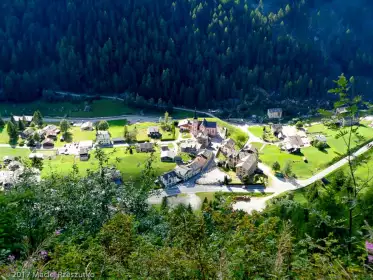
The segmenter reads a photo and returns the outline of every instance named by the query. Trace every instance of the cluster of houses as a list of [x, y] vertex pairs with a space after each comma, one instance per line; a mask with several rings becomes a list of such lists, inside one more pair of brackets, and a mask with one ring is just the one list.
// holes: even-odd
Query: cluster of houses
[[210, 145], [211, 141], [211, 139], [217, 136], [218, 134], [218, 127], [216, 122], [212, 121], [207, 121], [206, 119], [200, 120], [199, 121], [195, 112], [195, 114], [193, 120], [186, 119], [179, 122], [178, 127], [180, 130], [180, 132], [189, 132], [193, 135], [197, 142], [197, 143], [201, 145], [200, 148], [206, 148]]
[[213, 152], [209, 150], [205, 149], [200, 151], [196, 157], [193, 161], [185, 165], [178, 165], [175, 169], [160, 176], [159, 175], [158, 181], [166, 188], [173, 186], [181, 182], [186, 181], [200, 173], [203, 169], [207, 167], [210, 161], [213, 157]]
[[252, 145], [247, 146], [239, 150], [236, 150], [235, 145], [236, 144], [234, 140], [230, 138], [223, 140], [222, 144], [220, 148], [220, 152], [226, 157], [226, 164], [228, 167], [236, 170], [236, 175], [241, 179], [245, 179], [243, 178], [250, 177], [257, 170], [258, 166], [258, 150]]
[[[60, 133], [60, 129], [57, 126], [53, 125], [48, 125], [43, 128], [37, 129], [33, 127], [29, 127], [28, 125], [30, 124], [32, 120], [32, 116], [22, 116], [24, 117], [16, 116], [12, 117], [17, 121], [18, 119], [27, 120], [25, 123], [26, 124], [26, 128], [21, 132], [20, 133], [21, 138], [26, 139], [28, 139], [37, 133], [41, 142], [40, 144], [45, 148], [53, 148], [54, 146], [54, 141], [56, 141]], [[61, 140], [63, 140], [63, 136], [61, 136]]]
[[[22, 163], [18, 161], [18, 159], [14, 157], [10, 156], [5, 156], [3, 159], [3, 166], [2, 164], [3, 169], [1, 170], [0, 171], [0, 190], [9, 189], [23, 176], [25, 175], [25, 169]], [[36, 169], [32, 169], [30, 174], [28, 175], [32, 176], [36, 180], [40, 180], [40, 171]]]

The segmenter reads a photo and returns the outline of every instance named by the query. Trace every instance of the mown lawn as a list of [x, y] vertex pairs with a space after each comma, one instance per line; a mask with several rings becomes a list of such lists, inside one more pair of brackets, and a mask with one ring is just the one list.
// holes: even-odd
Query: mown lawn
[[[124, 102], [108, 99], [94, 100], [90, 105], [92, 110], [88, 112], [84, 112], [85, 106], [85, 102], [69, 103], [71, 102], [58, 102], [52, 103], [41, 100], [25, 103], [10, 103], [4, 102], [0, 103], [0, 113], [2, 116], [19, 115], [32, 115], [37, 109], [41, 112], [43, 116], [57, 116], [64, 117], [64, 116], [81, 118], [98, 117], [104, 117], [139, 113], [141, 109], [129, 107], [123, 103]], [[173, 119], [180, 119], [189, 117], [193, 117], [194, 113], [178, 110], [173, 110], [172, 115]], [[164, 114], [164, 112], [153, 110], [143, 110], [145, 114], [160, 116]]]
[[0, 113], [4, 116], [8, 116], [12, 114], [17, 115], [32, 115], [37, 109], [41, 112], [43, 116], [54, 116], [85, 117], [99, 117], [112, 116], [126, 114], [134, 114], [138, 110], [128, 107], [124, 103], [117, 101], [106, 99], [92, 101], [90, 105], [92, 110], [88, 112], [84, 112], [85, 102], [74, 103], [64, 102], [51, 103], [40, 100], [28, 103], [17, 104], [9, 103], [0, 103]]
[[[137, 180], [140, 176], [143, 165], [150, 156], [148, 153], [138, 153], [134, 152], [132, 155], [126, 152], [125, 148], [109, 148], [104, 150], [109, 156], [109, 164], [115, 166], [122, 172], [124, 180]], [[88, 170], [93, 170], [98, 168], [98, 162], [92, 151], [90, 161], [80, 161], [78, 157], [70, 156], [58, 156], [54, 159], [44, 161], [44, 167], [42, 172], [42, 176], [49, 176], [53, 172], [66, 175], [72, 170], [72, 166], [75, 162], [81, 175], [85, 175]], [[155, 169], [158, 176], [159, 175], [174, 168], [176, 164], [172, 163], [165, 163], [160, 161], [159, 154], [159, 150], [155, 154], [155, 160], [152, 165]]]
[[258, 151], [262, 148], [263, 144], [258, 142], [251, 142], [253, 143], [249, 143], [252, 144]]
[[[297, 177], [301, 179], [308, 178], [330, 165], [331, 162], [336, 158], [345, 155], [347, 150], [342, 138], [336, 139], [335, 137], [337, 132], [328, 128], [321, 124], [318, 124], [307, 128], [309, 134], [324, 134], [327, 138], [327, 142], [330, 147], [322, 151], [321, 151], [314, 147], [301, 148], [301, 155], [294, 155], [280, 150], [277, 146], [268, 145], [260, 152], [260, 159], [266, 164], [270, 166], [277, 160], [280, 164], [282, 168], [288, 160], [292, 163], [292, 168]], [[359, 129], [359, 133], [368, 140], [373, 138], [373, 129], [362, 125]], [[358, 141], [358, 139], [355, 135], [352, 139], [352, 147], [355, 147], [364, 143], [364, 141]], [[303, 157], [307, 157], [308, 163], [303, 162]]]
[[[213, 118], [206, 118], [207, 121], [215, 121], [220, 127], [221, 128], [225, 127], [228, 131], [229, 137], [236, 141], [236, 143], [238, 142], [242, 142], [245, 144], [249, 138], [248, 134], [239, 128], [236, 127], [226, 122], [219, 119]], [[203, 118], [201, 119], [200, 117], [201, 121]]]
[[32, 152], [28, 149], [24, 148], [19, 148], [1, 147], [0, 150], [0, 158], [1, 162], [3, 158], [5, 156], [12, 156], [26, 158], [28, 159], [28, 155]]
[[263, 126], [251, 126], [248, 128], [249, 132], [250, 132], [255, 136], [262, 139], [263, 133]]
[[[333, 159], [330, 155], [322, 153], [314, 147], [310, 147], [302, 149], [301, 151], [303, 155], [298, 155], [290, 154], [284, 151], [281, 151], [280, 148], [274, 145], [266, 145], [260, 153], [260, 157], [261, 161], [271, 167], [274, 162], [278, 161], [282, 169], [289, 160], [292, 164], [292, 170], [296, 175], [299, 179], [305, 179], [311, 177], [315, 173], [323, 168], [327, 162]], [[303, 160], [304, 155], [309, 160], [306, 164]]]
[[[338, 132], [333, 130], [329, 129], [322, 124], [318, 124], [307, 128], [308, 133], [312, 135], [313, 134], [322, 134], [326, 136], [328, 145], [331, 147], [325, 150], [329, 153], [331, 153], [335, 156], [345, 154], [347, 151], [346, 146], [342, 138], [336, 139], [335, 137]], [[373, 139], [373, 129], [363, 124], [358, 129], [359, 134], [365, 138], [365, 140]], [[362, 142], [358, 140], [356, 136], [351, 137], [352, 148], [358, 146], [356, 145], [361, 145]], [[346, 126], [345, 130], [347, 131], [350, 129]]]

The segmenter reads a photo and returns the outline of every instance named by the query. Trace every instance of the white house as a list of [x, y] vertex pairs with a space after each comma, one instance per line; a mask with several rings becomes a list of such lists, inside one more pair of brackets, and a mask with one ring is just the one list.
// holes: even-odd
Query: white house
[[160, 182], [162, 183], [165, 188], [166, 188], [170, 187], [182, 181], [177, 175], [175, 171], [174, 170], [169, 172], [168, 172], [164, 174], [159, 177]]
[[111, 138], [110, 140], [110, 135], [108, 131], [97, 131], [96, 136], [96, 143], [99, 145], [104, 146], [108, 146], [112, 145]]
[[223, 141], [221, 147], [221, 152], [225, 155], [233, 151], [234, 151], [235, 147], [235, 141], [233, 139], [229, 138], [224, 140]]
[[273, 119], [280, 119], [282, 116], [282, 109], [280, 108], [269, 108], [267, 112], [268, 118]]

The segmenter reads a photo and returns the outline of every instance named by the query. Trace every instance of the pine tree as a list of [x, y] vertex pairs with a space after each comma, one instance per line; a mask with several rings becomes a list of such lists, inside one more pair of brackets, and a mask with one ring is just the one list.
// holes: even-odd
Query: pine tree
[[38, 110], [34, 112], [33, 117], [33, 122], [36, 124], [34, 125], [42, 126], [43, 124], [43, 118], [41, 112]]

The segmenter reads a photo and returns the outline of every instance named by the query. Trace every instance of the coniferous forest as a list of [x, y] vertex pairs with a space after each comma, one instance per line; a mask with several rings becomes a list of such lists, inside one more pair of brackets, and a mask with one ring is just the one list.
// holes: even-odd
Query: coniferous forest
[[29, 101], [39, 97], [44, 89], [55, 89], [74, 92], [103, 93], [112, 93], [134, 92], [146, 98], [169, 100], [174, 104], [187, 106], [212, 107], [222, 101], [263, 106], [277, 100], [302, 100], [302, 104], [307, 104], [306, 100], [322, 100], [327, 98], [326, 90], [331, 86], [333, 78], [344, 71], [355, 77], [356, 89], [367, 93], [372, 68], [370, 20], [362, 24], [372, 11], [372, 4], [363, 0], [352, 3], [346, 1], [266, 0], [194, 0], [118, 1], [68, 0], [58, 1], [36, 0], [3, 0], [0, 5], [0, 84], [3, 99], [13, 101]]

